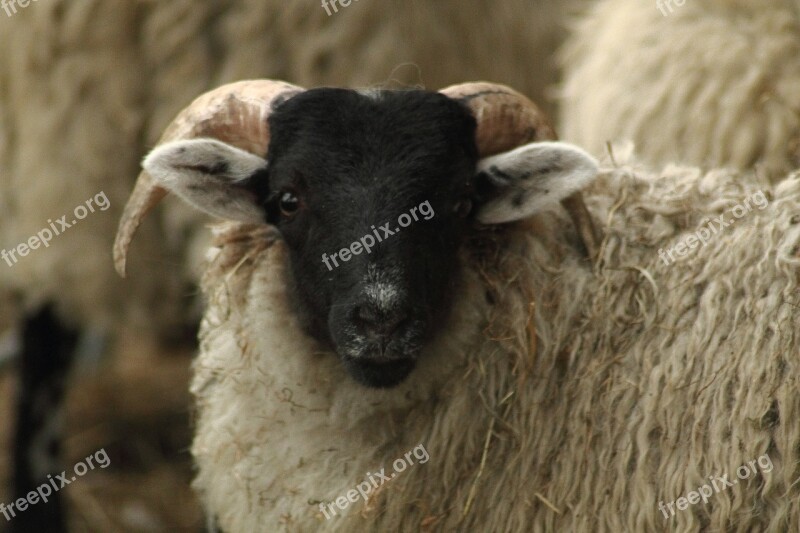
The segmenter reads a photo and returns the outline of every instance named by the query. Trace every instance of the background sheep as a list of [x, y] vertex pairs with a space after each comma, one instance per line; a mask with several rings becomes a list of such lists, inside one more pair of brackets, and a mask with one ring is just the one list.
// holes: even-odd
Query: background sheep
[[661, 165], [676, 161], [708, 167], [723, 166], [749, 168], [755, 165], [773, 179], [780, 179], [790, 170], [800, 166], [800, 36], [800, 4], [795, 0], [772, 0], [757, 5], [740, 0], [689, 1], [679, 7], [673, 2], [652, 3], [633, 0], [604, 0], [595, 4], [577, 27], [565, 46], [561, 131], [565, 138], [598, 153], [605, 151], [606, 142], [633, 140], [644, 160]]
[[[236, 223], [219, 226], [204, 289], [211, 303], [201, 329], [201, 350], [192, 387], [200, 411], [193, 451], [200, 467], [196, 485], [226, 531], [248, 531], [268, 525], [290, 529], [485, 529], [486, 525], [505, 531], [554, 530], [794, 530], [800, 525], [795, 499], [800, 431], [794, 421], [800, 408], [796, 367], [800, 313], [797, 298], [800, 237], [800, 176], [793, 173], [772, 187], [750, 174], [671, 167], [658, 174], [629, 165], [607, 169], [586, 192], [596, 219], [606, 222], [602, 253], [592, 268], [578, 251], [568, 221], [555, 211], [515, 224], [470, 230], [458, 257], [459, 273], [453, 310], [419, 358], [417, 371], [395, 388], [374, 390], [357, 386], [325, 345], [308, 335], [296, 310], [288, 258], [293, 251], [272, 227]], [[422, 443], [430, 458], [375, 489], [367, 502], [327, 521], [324, 504], [335, 500]], [[679, 498], [707, 484], [710, 476], [731, 476], [750, 462], [750, 480], [716, 490], [706, 503], [670, 514]]]

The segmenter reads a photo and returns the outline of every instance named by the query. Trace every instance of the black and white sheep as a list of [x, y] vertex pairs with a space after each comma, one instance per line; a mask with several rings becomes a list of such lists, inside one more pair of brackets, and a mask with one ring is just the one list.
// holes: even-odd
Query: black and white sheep
[[[32, 4], [10, 18], [0, 17], [0, 48], [15, 51], [0, 58], [0, 212], [0, 250], [12, 249], [101, 191], [108, 196], [109, 209], [89, 216], [45, 248], [39, 247], [12, 267], [0, 261], [0, 286], [22, 296], [18, 314], [9, 317], [8, 324], [34, 320], [48, 302], [62, 323], [54, 325], [53, 336], [62, 330], [96, 328], [112, 335], [125, 328], [163, 340], [187, 323], [190, 287], [199, 275], [197, 250], [204, 247], [201, 228], [207, 219], [192, 210], [172, 207], [141, 230], [134, 273], [124, 284], [114, 277], [107, 251], [113, 239], [113, 221], [119, 215], [140, 155], [152, 146], [167, 123], [194, 95], [226, 80], [277, 75], [311, 85], [326, 81], [366, 85], [390, 83], [442, 85], [470, 75], [500, 79], [514, 84], [545, 102], [545, 89], [557, 78], [552, 53], [563, 37], [560, 24], [566, 13], [584, 0], [512, 0], [499, 6], [489, 0], [355, 4], [329, 18], [320, 4], [271, 0], [152, 2], [148, 0], [55, 0]], [[518, 55], [523, 54], [535, 68], [518, 69]], [[0, 315], [0, 334], [6, 331]]]
[[[199, 410], [193, 451], [199, 467], [196, 484], [208, 509], [228, 532], [268, 528], [290, 530], [412, 529], [533, 531], [705, 530], [794, 530], [800, 523], [796, 506], [800, 403], [797, 360], [800, 320], [800, 176], [759, 188], [754, 176], [672, 167], [659, 174], [629, 166], [604, 170], [584, 192], [606, 235], [594, 262], [587, 261], [573, 227], [561, 211], [541, 209], [593, 180], [596, 163], [577, 147], [540, 141], [547, 126], [535, 109], [507, 88], [472, 84], [443, 93], [309, 90], [274, 82], [245, 82], [207, 94], [177, 118], [147, 160], [121, 225], [116, 252], [120, 271], [136, 224], [169, 189], [200, 208], [232, 221], [218, 226], [203, 285], [209, 301], [192, 388]], [[366, 505], [330, 506], [421, 442], [431, 459], [368, 491]], [[389, 235], [369, 253], [356, 254], [350, 244], [425, 202], [435, 215]], [[674, 502], [709, 482], [708, 476], [729, 477], [749, 462], [765, 467], [688, 509]], [[322, 258], [347, 247], [353, 256], [329, 271]]]

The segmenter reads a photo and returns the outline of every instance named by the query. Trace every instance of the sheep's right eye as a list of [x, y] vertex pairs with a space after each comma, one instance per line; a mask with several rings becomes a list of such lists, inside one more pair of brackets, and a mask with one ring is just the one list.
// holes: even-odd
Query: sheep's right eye
[[300, 208], [300, 200], [295, 193], [288, 191], [284, 191], [279, 198], [279, 208], [282, 216], [289, 218], [295, 215]]

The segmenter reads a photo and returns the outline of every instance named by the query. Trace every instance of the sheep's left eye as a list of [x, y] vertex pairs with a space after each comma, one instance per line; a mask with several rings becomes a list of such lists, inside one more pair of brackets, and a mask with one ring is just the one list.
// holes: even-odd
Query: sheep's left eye
[[291, 217], [296, 214], [300, 207], [300, 201], [296, 194], [286, 191], [281, 194], [279, 201], [279, 207], [281, 214], [285, 217]]
[[454, 212], [458, 217], [465, 218], [471, 213], [473, 206], [472, 200], [469, 198], [463, 198], [456, 204], [454, 208]]

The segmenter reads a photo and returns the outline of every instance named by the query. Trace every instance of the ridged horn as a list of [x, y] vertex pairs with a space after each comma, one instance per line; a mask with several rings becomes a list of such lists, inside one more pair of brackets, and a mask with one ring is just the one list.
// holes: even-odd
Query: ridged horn
[[[546, 114], [525, 96], [505, 85], [486, 82], [470, 82], [451, 86], [441, 90], [441, 93], [466, 105], [472, 112], [477, 122], [476, 143], [480, 158], [491, 156], [531, 142], [557, 140], [557, 135]], [[579, 191], [563, 200], [562, 205], [568, 212], [590, 258], [597, 257], [602, 236], [596, 228]]]
[[[268, 117], [274, 105], [302, 91], [302, 88], [281, 81], [267, 80], [248, 80], [225, 85], [201, 95], [182, 111], [177, 116], [167, 128], [158, 143], [205, 137], [217, 139], [262, 157], [266, 155], [270, 138], [269, 133]], [[167, 191], [156, 183], [146, 171], [142, 171], [139, 175], [132, 193], [125, 207], [118, 229], [113, 251], [115, 268], [121, 276], [125, 277], [128, 250], [139, 226], [145, 217], [166, 195]]]
[[480, 157], [486, 157], [509, 150], [530, 142], [552, 140], [558, 138], [546, 115], [530, 100], [520, 93], [504, 85], [485, 82], [469, 82], [448, 87], [439, 91], [447, 96], [461, 102], [470, 108], [478, 123], [476, 141]]

